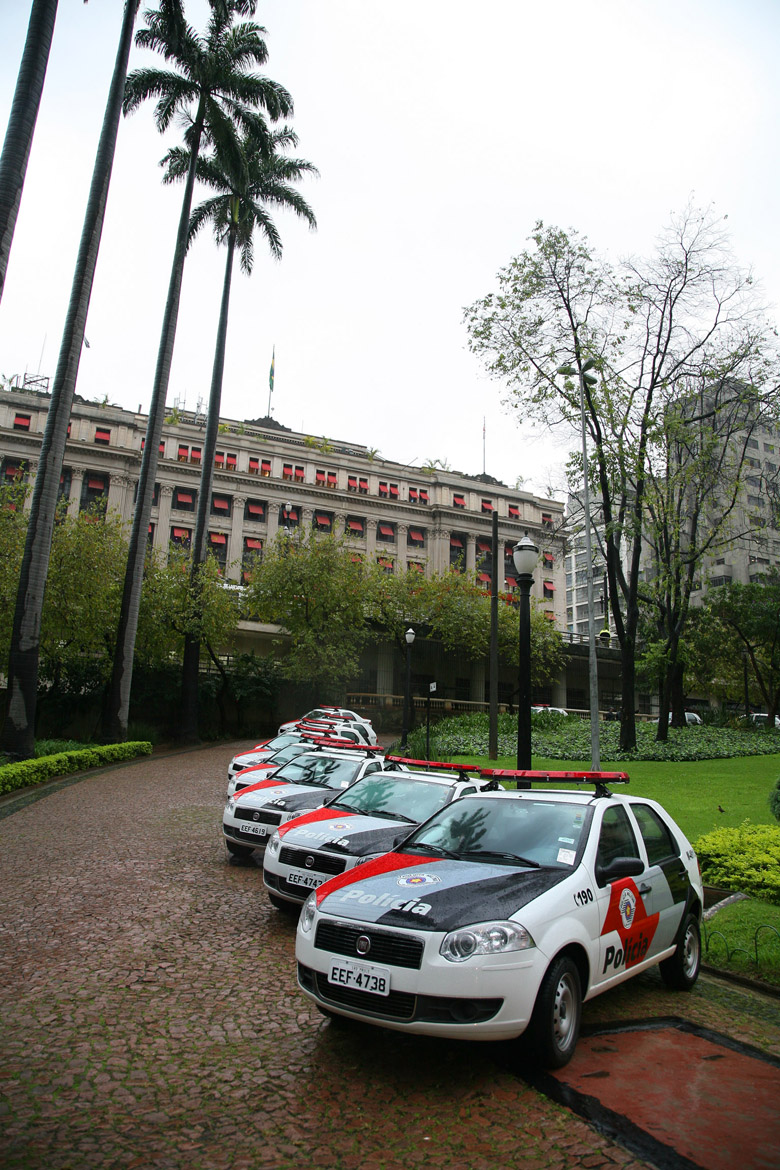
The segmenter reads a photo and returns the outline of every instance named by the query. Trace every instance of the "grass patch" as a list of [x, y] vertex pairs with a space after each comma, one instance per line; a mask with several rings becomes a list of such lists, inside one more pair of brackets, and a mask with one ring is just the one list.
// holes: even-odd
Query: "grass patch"
[[755, 899], [747, 899], [732, 903], [718, 910], [703, 926], [703, 960], [714, 967], [752, 978], [756, 978], [780, 988], [780, 907]]

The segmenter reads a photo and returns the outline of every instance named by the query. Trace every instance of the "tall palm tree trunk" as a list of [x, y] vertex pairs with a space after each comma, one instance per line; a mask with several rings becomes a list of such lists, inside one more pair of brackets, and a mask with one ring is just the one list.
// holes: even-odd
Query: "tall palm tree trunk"
[[31, 15], [0, 162], [0, 299], [2, 299], [8, 262], [46, 73], [58, 4], [56, 0], [33, 0]]
[[[205, 435], [195, 532], [192, 550], [191, 585], [193, 618], [197, 624], [200, 617], [200, 568], [205, 559], [206, 551], [205, 547], [221, 401], [235, 238], [235, 230], [232, 226], [229, 232], [226, 264], [211, 383], [207, 424]], [[181, 742], [195, 742], [198, 738], [198, 689], [200, 650], [200, 637], [189, 633], [185, 635], [182, 677], [180, 735]]]
[[139, 0], [127, 0], [118, 50], [95, 163], [69, 303], [34, 487], [15, 607], [8, 672], [8, 706], [0, 747], [15, 758], [27, 758], [33, 756], [42, 606], [49, 563], [56, 506], [70, 414], [84, 338], [85, 326], [100, 243], [121, 112], [124, 84]]
[[177, 324], [184, 265], [199, 148], [204, 126], [205, 101], [201, 97], [193, 129], [190, 164], [186, 181], [166, 302], [142, 460], [118, 626], [112, 674], [103, 721], [103, 738], [113, 742], [126, 741], [135, 643], [154, 486]]

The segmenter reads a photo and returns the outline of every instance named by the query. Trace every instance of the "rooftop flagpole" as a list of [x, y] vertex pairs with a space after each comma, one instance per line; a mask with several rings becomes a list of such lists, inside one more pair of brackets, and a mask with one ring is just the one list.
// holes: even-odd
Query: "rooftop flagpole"
[[275, 344], [272, 353], [272, 360], [269, 373], [269, 391], [267, 415], [270, 419], [271, 413], [271, 399], [274, 387], [275, 365]]

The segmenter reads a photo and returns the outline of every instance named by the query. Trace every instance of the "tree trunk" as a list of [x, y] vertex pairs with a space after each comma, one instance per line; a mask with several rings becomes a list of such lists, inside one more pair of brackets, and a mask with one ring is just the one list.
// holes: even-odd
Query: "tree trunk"
[[133, 668], [133, 661], [154, 486], [176, 330], [198, 154], [203, 128], [205, 101], [201, 99], [196, 116], [190, 162], [182, 204], [163, 322], [141, 466], [123, 590], [112, 674], [102, 737], [111, 742], [126, 741]]
[[8, 708], [0, 746], [9, 754], [20, 759], [33, 756], [42, 609], [51, 548], [54, 520], [68, 426], [84, 338], [84, 332], [99, 248], [118, 131], [126, 73], [139, 0], [127, 0], [118, 50], [95, 163], [69, 303], [33, 491], [24, 553], [17, 594], [8, 670]]
[[[195, 532], [192, 550], [191, 581], [193, 616], [198, 624], [201, 614], [199, 574], [206, 555], [206, 532], [210, 510], [211, 492], [221, 401], [233, 260], [235, 245], [235, 231], [232, 227], [229, 232], [224, 280], [211, 383], [207, 423], [204, 442]], [[189, 632], [185, 637], [181, 694], [180, 740], [186, 743], [196, 742], [198, 738], [198, 683], [200, 652], [200, 638]]]
[[0, 301], [3, 294], [7, 268], [46, 72], [58, 5], [57, 0], [33, 0], [29, 25], [0, 161]]

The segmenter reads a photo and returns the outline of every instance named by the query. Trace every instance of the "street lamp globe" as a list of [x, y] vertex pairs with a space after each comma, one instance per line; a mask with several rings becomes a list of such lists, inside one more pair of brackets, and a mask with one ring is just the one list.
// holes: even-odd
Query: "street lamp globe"
[[513, 559], [517, 575], [523, 577], [532, 577], [538, 561], [539, 551], [538, 547], [529, 536], [527, 531], [521, 540], [513, 548]]
[[411, 646], [415, 639], [415, 631], [410, 627], [405, 633], [405, 639], [408, 645]]

